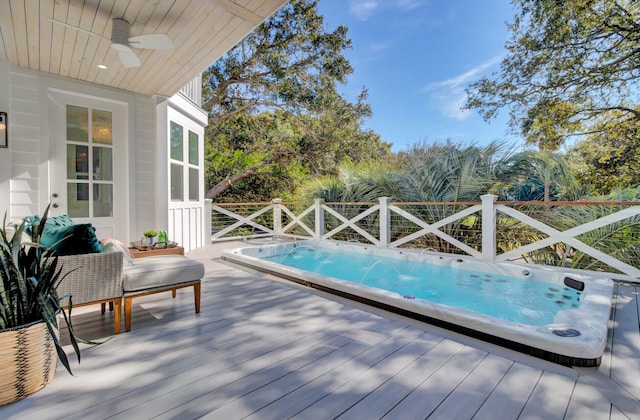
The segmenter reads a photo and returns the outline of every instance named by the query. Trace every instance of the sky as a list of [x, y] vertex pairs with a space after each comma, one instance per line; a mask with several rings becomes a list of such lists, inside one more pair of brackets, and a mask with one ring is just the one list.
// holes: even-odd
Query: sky
[[352, 42], [352, 49], [344, 51], [354, 70], [347, 84], [338, 88], [345, 98], [354, 101], [363, 87], [367, 87], [373, 115], [364, 125], [373, 130], [397, 152], [419, 143], [431, 143], [452, 139], [455, 143], [483, 145], [493, 140], [503, 140], [515, 144], [523, 144], [523, 140], [508, 133], [507, 112], [500, 112], [498, 118], [486, 123], [475, 110], [460, 110], [466, 100], [465, 88], [484, 75], [488, 76], [499, 70], [499, 65], [506, 52], [504, 46], [510, 36], [505, 23], [512, 20], [514, 11], [508, 0], [319, 0], [318, 9], [323, 16], [327, 31], [333, 31], [339, 24], [349, 27], [348, 35]]

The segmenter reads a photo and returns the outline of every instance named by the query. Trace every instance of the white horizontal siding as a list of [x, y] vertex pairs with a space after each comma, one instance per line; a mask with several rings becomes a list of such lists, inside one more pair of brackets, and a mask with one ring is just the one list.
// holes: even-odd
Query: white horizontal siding
[[155, 101], [151, 98], [137, 97], [135, 103], [135, 122], [134, 137], [131, 141], [131, 147], [135, 157], [132, 182], [134, 190], [131, 200], [134, 211], [135, 222], [131, 225], [130, 240], [136, 240], [140, 239], [144, 230], [153, 229], [158, 229], [155, 222], [157, 216], [156, 199], [157, 169], [155, 163], [155, 158], [157, 153], [156, 144], [156, 132], [155, 128], [156, 122]]
[[39, 88], [40, 84], [38, 73], [13, 67], [10, 74], [10, 101], [9, 126], [11, 162], [10, 209], [11, 218], [15, 219], [39, 213], [41, 207], [39, 198], [41, 173], [40, 139]]

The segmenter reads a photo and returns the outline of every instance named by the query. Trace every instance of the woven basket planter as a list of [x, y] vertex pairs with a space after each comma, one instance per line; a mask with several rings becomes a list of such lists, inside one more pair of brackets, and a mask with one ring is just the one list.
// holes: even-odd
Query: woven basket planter
[[44, 322], [40, 321], [18, 328], [0, 332], [0, 406], [20, 400], [40, 390], [53, 379], [55, 373], [57, 361], [57, 354], [53, 340]]

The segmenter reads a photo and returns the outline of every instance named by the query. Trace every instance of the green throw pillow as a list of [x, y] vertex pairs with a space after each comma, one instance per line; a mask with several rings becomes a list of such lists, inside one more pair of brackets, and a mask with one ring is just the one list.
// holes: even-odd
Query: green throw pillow
[[59, 255], [71, 255], [103, 252], [102, 246], [95, 233], [95, 228], [90, 224], [76, 224], [68, 226], [60, 226], [52, 227], [47, 224], [41, 238], [41, 245], [49, 247]]
[[[74, 224], [74, 223], [67, 214], [59, 216], [53, 216], [47, 218], [45, 230], [51, 227], [55, 227], [70, 226]], [[23, 218], [25, 222], [25, 232], [31, 236], [33, 236], [33, 230], [36, 226], [40, 224], [41, 220], [40, 215], [36, 215], [32, 216], [28, 216]]]
[[74, 224], [74, 223], [67, 214], [66, 214], [59, 216], [55, 216], [47, 218], [46, 225], [47, 227], [51, 226], [55, 227], [70, 226]]

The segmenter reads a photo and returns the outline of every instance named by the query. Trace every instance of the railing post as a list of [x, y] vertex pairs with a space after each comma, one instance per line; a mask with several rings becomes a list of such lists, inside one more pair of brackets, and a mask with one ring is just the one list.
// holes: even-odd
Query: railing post
[[379, 215], [380, 227], [379, 225], [380, 232], [379, 234], [380, 246], [387, 247], [390, 243], [390, 213], [388, 205], [391, 197], [379, 197], [380, 206]]
[[481, 215], [482, 223], [482, 259], [486, 261], [494, 261], [496, 254], [496, 209], [494, 204], [497, 198], [497, 196], [490, 194], [481, 196], [482, 204], [482, 211]]
[[324, 233], [324, 213], [322, 208], [322, 204], [325, 200], [322, 198], [314, 198], [315, 218], [315, 232], [314, 239], [321, 240]]
[[212, 239], [212, 199], [204, 199], [204, 216], [203, 227], [204, 233], [203, 240], [204, 244], [210, 244], [213, 242]]
[[274, 221], [273, 224], [274, 236], [277, 236], [281, 234], [282, 226], [282, 211], [281, 207], [282, 199], [277, 198], [272, 200], [273, 205], [274, 203], [273, 216]]

